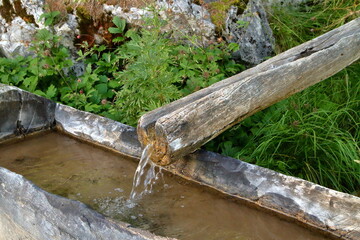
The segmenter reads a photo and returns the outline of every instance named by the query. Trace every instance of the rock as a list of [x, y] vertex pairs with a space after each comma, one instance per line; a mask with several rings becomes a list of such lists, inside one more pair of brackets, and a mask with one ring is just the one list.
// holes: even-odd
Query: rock
[[72, 14], [68, 14], [67, 16], [67, 20], [65, 22], [61, 22], [58, 24], [54, 26], [55, 34], [62, 37], [61, 42], [61, 44], [73, 51], [75, 52], [76, 51], [76, 47], [74, 46], [74, 42], [75, 36], [79, 34], [78, 26], [79, 27], [76, 16]]
[[35, 25], [26, 23], [23, 19], [19, 17], [15, 17], [9, 24], [4, 24], [2, 29], [0, 29], [0, 51], [4, 57], [11, 58], [15, 56], [20, 55], [25, 56], [29, 54], [28, 48], [30, 44], [37, 29]]
[[[0, 26], [0, 56], [10, 58], [18, 55], [25, 56], [31, 54], [29, 50], [30, 44], [34, 37], [34, 36], [39, 29], [45, 28], [44, 23], [44, 19], [40, 20], [40, 16], [45, 12], [44, 7], [46, 3], [42, 0], [16, 0], [4, 1], [0, 0]], [[68, 14], [67, 19], [54, 26], [56, 36], [57, 35], [62, 36], [61, 44], [67, 47], [75, 53], [74, 39], [78, 31], [78, 24], [75, 16], [71, 14]], [[18, 7], [19, 3], [21, 7]], [[17, 7], [15, 7], [16, 3]]]
[[55, 119], [55, 110], [56, 104], [49, 100], [14, 87], [4, 85], [0, 83], [0, 140], [5, 140], [5, 139], [13, 136], [26, 134], [43, 129], [48, 129], [53, 126]]
[[39, 19], [40, 15], [44, 12], [42, 7], [44, 4], [44, 0], [25, 1], [27, 0], [17, 1], [16, 3], [19, 4], [20, 2], [20, 7], [15, 7], [15, 0], [5, 1], [0, 0], [0, 8], [3, 8], [0, 11], [0, 24], [1, 22], [0, 31], [0, 52], [2, 56], [10, 58], [15, 56], [20, 55], [24, 56], [29, 54], [28, 48], [31, 41], [38, 28], [43, 26], [42, 22]]
[[274, 48], [275, 40], [268, 22], [265, 10], [261, 4], [260, 0], [250, 0], [245, 11], [242, 15], [238, 15], [238, 10], [236, 6], [231, 6], [226, 21], [226, 28], [225, 33], [229, 42], [234, 42], [240, 44], [240, 50], [234, 53], [233, 57], [236, 59], [240, 59], [250, 64], [258, 64], [274, 53]]
[[157, 0], [156, 4], [160, 10], [160, 16], [169, 23], [163, 29], [168, 32], [172, 31], [172, 37], [177, 40], [187, 40], [193, 36], [197, 36], [196, 40], [197, 44], [206, 45], [214, 40], [215, 32], [215, 25], [211, 22], [210, 15], [207, 10], [203, 7], [199, 5], [193, 3], [189, 0]]
[[[26, 56], [30, 54], [29, 48], [36, 32], [40, 29], [44, 28], [44, 19], [40, 20], [40, 16], [45, 12], [44, 8], [45, 4], [45, 0], [0, 0], [0, 56], [10, 58], [19, 55]], [[165, 32], [169, 32], [174, 40], [187, 40], [196, 35], [198, 41], [193, 43], [202, 45], [207, 44], [214, 39], [215, 31], [215, 27], [210, 20], [210, 16], [206, 9], [199, 5], [193, 3], [189, 0], [177, 0], [173, 1], [165, 0], [157, 0], [156, 7], [160, 15], [168, 23], [161, 29]], [[76, 57], [76, 48], [74, 44], [75, 37], [82, 34], [80, 34], [79, 18], [75, 14], [67, 14], [66, 21], [62, 21], [54, 26], [54, 34], [62, 37], [61, 44], [68, 48], [72, 53]], [[125, 19], [128, 23], [139, 26], [144, 26], [143, 18], [152, 16], [153, 12], [148, 9], [142, 9], [131, 7], [125, 10], [118, 5], [99, 5], [104, 13], [110, 15], [110, 19], [114, 16], [118, 16]], [[95, 39], [95, 44], [101, 44], [103, 40], [102, 36], [96, 34], [96, 32], [90, 32], [91, 37]]]
[[[164, 0], [158, 0], [156, 3], [156, 8], [159, 12], [160, 17], [168, 22], [162, 27], [162, 31], [170, 33], [172, 38], [176, 40], [183, 40], [187, 41], [190, 37], [197, 36], [197, 44], [206, 45], [214, 39], [215, 31], [215, 26], [210, 19], [210, 15], [205, 8], [199, 5], [191, 3], [191, 0], [176, 0], [172, 1]], [[128, 11], [126, 11], [118, 5], [108, 5], [104, 4], [104, 11], [113, 16], [118, 16], [125, 19], [128, 23], [139, 26], [144, 26], [143, 17], [153, 17], [153, 12], [147, 9], [132, 8]]]
[[128, 11], [124, 9], [118, 5], [110, 5], [104, 4], [103, 6], [104, 12], [112, 16], [117, 16], [126, 20], [126, 22], [134, 25], [141, 26], [145, 23], [141, 20], [145, 17], [150, 17], [152, 16], [152, 12], [146, 9], [140, 9], [135, 7], [131, 7]]

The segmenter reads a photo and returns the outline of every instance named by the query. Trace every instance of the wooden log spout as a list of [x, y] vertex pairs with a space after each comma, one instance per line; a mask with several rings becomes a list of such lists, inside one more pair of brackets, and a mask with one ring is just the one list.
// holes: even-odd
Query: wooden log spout
[[333, 75], [360, 58], [360, 17], [338, 28], [276, 56], [252, 68], [210, 86], [160, 108], [154, 110], [142, 116], [137, 127], [139, 139], [144, 145], [153, 144], [154, 152], [151, 158], [156, 164], [166, 165], [177, 158], [188, 154], [194, 151], [210, 140], [240, 121], [261, 110], [304, 89]]

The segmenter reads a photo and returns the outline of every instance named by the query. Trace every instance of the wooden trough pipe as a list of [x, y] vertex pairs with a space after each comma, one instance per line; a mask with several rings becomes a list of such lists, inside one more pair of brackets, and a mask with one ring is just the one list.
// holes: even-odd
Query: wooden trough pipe
[[360, 17], [336, 29], [278, 55], [250, 69], [233, 76], [155, 110], [144, 115], [140, 118], [137, 129], [139, 138], [143, 145], [152, 144], [154, 149], [152, 159], [156, 164], [167, 165], [174, 159], [188, 154], [194, 151], [210, 140], [240, 121], [265, 108], [333, 75], [360, 58]]

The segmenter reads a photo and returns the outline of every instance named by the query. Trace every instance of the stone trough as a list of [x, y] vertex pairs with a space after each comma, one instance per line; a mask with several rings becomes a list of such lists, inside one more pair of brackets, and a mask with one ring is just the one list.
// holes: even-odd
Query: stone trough
[[[312, 229], [318, 230], [333, 239], [360, 239], [360, 198], [347, 194], [335, 191], [300, 179], [288, 176], [234, 159], [211, 152], [199, 150], [176, 161], [172, 164], [165, 167], [168, 171], [231, 196], [253, 207], [259, 208], [276, 214], [289, 221], [293, 221]], [[156, 239], [167, 239], [131, 227], [127, 224], [112, 220], [78, 202], [49, 193], [41, 189], [20, 175], [0, 167], [0, 240], [25, 239]], [[136, 129], [118, 122], [56, 103], [17, 88], [0, 84], [0, 143], [9, 140], [19, 138], [25, 135], [50, 129], [58, 130], [79, 139], [93, 143], [134, 158], [141, 157], [142, 148], [137, 138]]]

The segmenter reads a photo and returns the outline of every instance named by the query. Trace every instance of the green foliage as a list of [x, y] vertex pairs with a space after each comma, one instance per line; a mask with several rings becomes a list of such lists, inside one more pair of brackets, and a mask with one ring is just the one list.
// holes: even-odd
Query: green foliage
[[209, 3], [205, 3], [204, 4], [202, 0], [198, 1], [203, 4], [202, 5], [206, 7], [209, 12], [210, 13], [212, 22], [215, 24], [217, 32], [221, 33], [221, 32], [224, 28], [227, 13], [231, 6], [237, 6], [239, 12], [243, 12], [247, 6], [248, 0], [225, 0], [213, 1]]
[[[123, 36], [128, 40], [114, 51], [91, 56], [87, 61], [93, 64], [94, 73], [98, 75], [105, 75], [110, 78], [115, 89], [116, 95], [113, 101], [114, 105], [109, 111], [103, 114], [106, 116], [120, 121], [135, 126], [140, 116], [146, 112], [152, 110], [190, 93], [200, 89], [235, 73], [241, 70], [243, 66], [236, 64], [230, 58], [230, 54], [234, 47], [228, 49], [223, 45], [213, 45], [206, 48], [198, 48], [191, 46], [184, 46], [178, 43], [175, 43], [168, 39], [165, 34], [160, 31], [163, 22], [157, 18], [145, 19], [150, 28], [144, 28], [139, 31], [134, 30], [130, 30]], [[118, 27], [123, 29], [122, 24], [117, 24]]]
[[[123, 19], [121, 19], [117, 16], [115, 16], [113, 20], [113, 23], [117, 26], [115, 27], [111, 27], [107, 30], [111, 33], [114, 34], [123, 34], [126, 26], [126, 21]], [[121, 36], [119, 36], [115, 38], [114, 37], [113, 42], [117, 43], [122, 41], [126, 39], [125, 38]]]
[[[38, 94], [55, 100], [56, 87], [63, 82], [68, 83], [69, 79], [65, 78], [64, 70], [72, 66], [73, 62], [69, 59], [70, 55], [67, 49], [59, 44], [60, 37], [56, 36], [49, 30], [45, 29], [41, 29], [37, 33], [30, 49], [31, 49], [36, 57], [32, 56], [23, 57], [19, 56], [13, 59], [0, 58], [0, 72], [1, 82], [6, 84], [18, 86], [28, 91], [35, 92]], [[57, 83], [52, 81], [54, 79], [60, 79]]]
[[168, 39], [165, 39], [158, 31], [153, 31], [143, 30], [139, 33], [130, 33], [130, 40], [121, 47], [117, 52], [124, 62], [125, 67], [124, 71], [118, 72], [116, 76], [117, 81], [122, 85], [122, 90], [117, 93], [117, 97], [116, 104], [117, 112], [121, 113], [123, 122], [135, 125], [140, 115], [147, 111], [154, 109], [180, 97], [180, 92], [176, 85], [181, 80], [172, 74], [171, 65], [173, 61], [172, 56], [172, 47]]
[[344, 24], [360, 16], [360, 1], [329, 0], [319, 1], [313, 1], [306, 2], [297, 7], [288, 7], [285, 9], [282, 7], [275, 7], [270, 15], [270, 26], [271, 26], [276, 40], [278, 53], [298, 45]]
[[45, 26], [52, 26], [56, 24], [57, 23], [58, 23], [60, 16], [61, 13], [58, 11], [55, 11], [51, 12], [45, 13], [40, 16], [40, 20], [45, 19], [45, 23], [44, 21]]
[[238, 47], [234, 45], [215, 44], [205, 48], [199, 48], [192, 46], [186, 46], [172, 41], [159, 29], [164, 22], [159, 18], [145, 19], [149, 27], [140, 30], [134, 29], [126, 30], [126, 21], [115, 16], [113, 20], [115, 27], [109, 28], [109, 32], [113, 34], [113, 42], [117, 43], [115, 50], [96, 45], [90, 48], [85, 41], [82, 45], [82, 50], [78, 51], [79, 57], [76, 61], [85, 63], [86, 68], [83, 76], [75, 76], [71, 69], [74, 64], [67, 49], [60, 44], [61, 37], [53, 34], [52, 27], [58, 14], [54, 13], [43, 14], [43, 16], [51, 28], [39, 30], [32, 45], [33, 56], [10, 59], [0, 58], [0, 75], [2, 83], [18, 86], [24, 89], [82, 110], [93, 112], [132, 125], [136, 125], [139, 118], [142, 114], [209, 85], [241, 70], [243, 66], [236, 64], [230, 57], [230, 53]]

